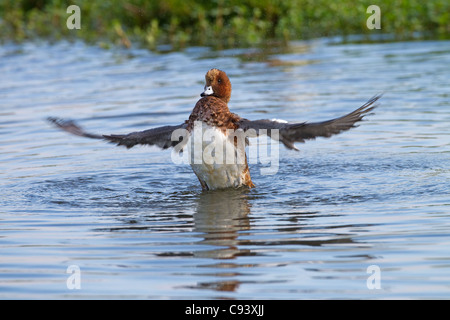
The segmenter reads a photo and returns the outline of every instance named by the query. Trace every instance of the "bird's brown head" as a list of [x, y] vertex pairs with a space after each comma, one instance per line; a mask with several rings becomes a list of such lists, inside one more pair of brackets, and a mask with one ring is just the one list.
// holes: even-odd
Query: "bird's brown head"
[[221, 99], [227, 103], [229, 102], [231, 95], [231, 83], [228, 77], [225, 72], [218, 69], [211, 69], [206, 73], [205, 78], [206, 83], [204, 88], [204, 92], [200, 93], [202, 97], [207, 96], [213, 96]]

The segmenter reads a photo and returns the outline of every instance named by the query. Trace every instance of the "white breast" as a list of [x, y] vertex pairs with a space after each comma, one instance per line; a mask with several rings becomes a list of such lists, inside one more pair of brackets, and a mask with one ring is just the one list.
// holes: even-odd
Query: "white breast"
[[199, 122], [195, 124], [187, 143], [187, 147], [191, 166], [193, 170], [201, 182], [206, 185], [209, 190], [232, 187], [238, 187], [244, 184], [245, 180], [244, 176], [244, 172], [247, 167], [245, 152], [245, 143], [238, 148], [234, 145], [233, 138], [229, 139], [229, 136], [224, 134], [220, 129], [210, 126], [202, 122]]

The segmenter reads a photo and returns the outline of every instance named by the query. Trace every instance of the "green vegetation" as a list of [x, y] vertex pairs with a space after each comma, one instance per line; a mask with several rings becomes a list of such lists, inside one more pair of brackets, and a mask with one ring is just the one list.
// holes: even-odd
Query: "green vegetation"
[[[326, 36], [360, 34], [369, 37], [374, 34], [391, 34], [397, 39], [408, 39], [418, 33], [427, 38], [449, 38], [450, 30], [450, 1], [446, 0], [396, 0], [343, 0], [339, 1], [317, 0], [168, 0], [75, 0], [71, 1], [57, 0], [0, 0], [0, 39], [19, 41], [36, 38], [59, 39], [82, 39], [88, 42], [129, 46], [137, 45], [153, 49], [160, 44], [170, 44], [175, 48], [191, 45], [202, 45], [218, 47], [237, 47], [269, 44], [273, 42], [284, 43], [288, 41]], [[370, 4], [377, 4], [381, 10], [381, 30], [369, 30], [366, 26], [366, 21], [370, 14], [365, 12]], [[72, 14], [65, 12], [70, 4], [78, 5], [81, 10], [81, 30], [71, 30], [66, 27], [67, 18]]]

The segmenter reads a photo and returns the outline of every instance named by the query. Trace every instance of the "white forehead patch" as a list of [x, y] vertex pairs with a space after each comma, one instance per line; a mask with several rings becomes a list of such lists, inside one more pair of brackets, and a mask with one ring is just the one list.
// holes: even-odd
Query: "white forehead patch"
[[212, 87], [213, 86], [209, 86], [207, 87], [206, 87], [204, 92], [202, 93], [205, 95], [212, 95], [214, 93]]

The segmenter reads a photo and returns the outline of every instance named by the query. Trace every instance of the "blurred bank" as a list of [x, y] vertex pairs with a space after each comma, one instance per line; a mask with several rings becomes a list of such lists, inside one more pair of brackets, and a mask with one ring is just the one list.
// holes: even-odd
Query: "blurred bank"
[[[389, 40], [403, 40], [417, 38], [448, 39], [450, 32], [450, 4], [448, 0], [413, 1], [375, 0], [359, 1], [349, 0], [337, 1], [315, 0], [233, 0], [229, 1], [219, 0], [198, 1], [194, 0], [75, 0], [71, 1], [55, 0], [0, 0], [0, 33], [2, 41], [9, 40], [20, 41], [43, 38], [49, 40], [70, 39], [80, 39], [105, 46], [113, 45], [136, 46], [154, 49], [161, 45], [168, 45], [175, 49], [193, 45], [208, 46], [220, 48], [253, 46], [277, 44], [285, 44], [290, 41], [321, 37], [340, 36], [345, 40], [356, 34], [363, 40], [380, 39], [380, 35], [387, 35]], [[77, 5], [80, 9], [80, 29], [69, 29], [66, 23], [71, 14], [66, 12], [69, 5]], [[366, 24], [372, 13], [366, 10], [371, 5], [377, 5], [380, 9], [381, 29], [369, 29]]]

